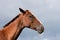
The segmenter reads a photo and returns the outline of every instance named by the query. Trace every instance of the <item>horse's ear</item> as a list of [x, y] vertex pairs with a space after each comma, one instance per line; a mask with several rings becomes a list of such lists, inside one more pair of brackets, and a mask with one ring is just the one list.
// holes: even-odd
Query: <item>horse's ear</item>
[[25, 11], [23, 9], [19, 8], [20, 12], [23, 12], [21, 13], [25, 14]]

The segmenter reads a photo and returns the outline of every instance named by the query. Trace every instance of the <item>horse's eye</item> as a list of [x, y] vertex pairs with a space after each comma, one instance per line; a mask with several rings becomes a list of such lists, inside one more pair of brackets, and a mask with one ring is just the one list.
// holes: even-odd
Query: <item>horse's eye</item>
[[28, 16], [31, 18], [33, 18], [33, 15], [30, 15], [32, 16]]
[[32, 16], [28, 16], [31, 18], [32, 18]]
[[33, 15], [29, 16], [30, 19], [32, 20], [33, 19]]

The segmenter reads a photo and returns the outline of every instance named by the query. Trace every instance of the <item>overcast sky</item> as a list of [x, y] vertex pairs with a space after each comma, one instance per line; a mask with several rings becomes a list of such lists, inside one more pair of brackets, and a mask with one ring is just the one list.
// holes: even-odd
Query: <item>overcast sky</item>
[[0, 28], [3, 28], [3, 26], [16, 16], [18, 13], [19, 15], [19, 7], [25, 9], [25, 10], [28, 9], [43, 23], [45, 29], [44, 33], [40, 34], [33, 30], [26, 28], [24, 29], [18, 39], [19, 40], [60, 40], [60, 0], [0, 0]]

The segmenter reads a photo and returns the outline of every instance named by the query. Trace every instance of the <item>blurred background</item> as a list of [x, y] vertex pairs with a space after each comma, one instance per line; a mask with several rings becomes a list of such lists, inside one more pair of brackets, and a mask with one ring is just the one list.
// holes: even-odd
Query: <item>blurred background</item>
[[44, 33], [40, 34], [37, 32], [33, 30], [26, 28], [24, 29], [18, 39], [19, 40], [60, 40], [60, 0], [0, 0], [0, 29], [2, 29], [5, 24], [6, 24], [17, 15], [20, 13], [19, 8], [23, 8], [25, 11], [27, 9], [31, 11], [33, 15], [34, 15], [41, 21], [44, 26], [45, 30]]

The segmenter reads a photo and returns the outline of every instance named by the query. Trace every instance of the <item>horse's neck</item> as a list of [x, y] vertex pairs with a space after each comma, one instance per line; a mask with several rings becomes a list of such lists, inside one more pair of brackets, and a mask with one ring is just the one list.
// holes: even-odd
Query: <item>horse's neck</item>
[[21, 28], [18, 28], [15, 34], [12, 39], [13, 40], [17, 40], [17, 39], [21, 33], [24, 28], [23, 26], [23, 28], [19, 29]]
[[24, 28], [25, 28], [22, 24], [22, 20], [18, 23], [21, 25], [18, 25], [18, 27], [16, 31], [15, 35], [14, 35], [12, 40], [17, 40], [17, 39]]
[[10, 24], [5, 28], [4, 27], [4, 31], [8, 38], [8, 40], [12, 39], [14, 37], [15, 39], [14, 35], [16, 34], [16, 37], [18, 33], [15, 32], [20, 32], [17, 30], [21, 30], [22, 32], [21, 28], [22, 29], [20, 25], [19, 27], [20, 22], [19, 24], [20, 20], [20, 18], [17, 18], [15, 21]]

